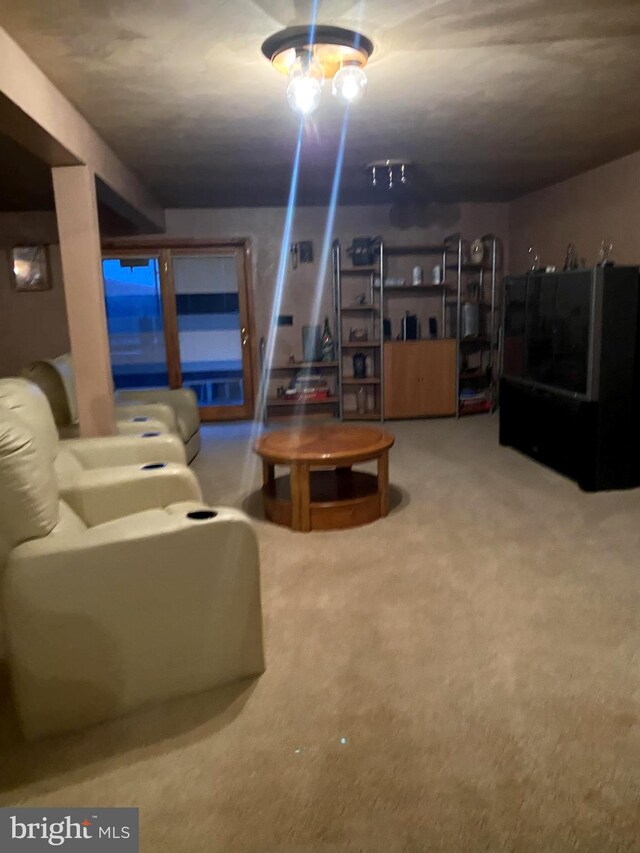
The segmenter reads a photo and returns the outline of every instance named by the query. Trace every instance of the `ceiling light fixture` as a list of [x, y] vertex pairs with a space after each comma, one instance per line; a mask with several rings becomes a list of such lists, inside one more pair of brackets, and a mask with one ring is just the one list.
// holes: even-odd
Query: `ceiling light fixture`
[[318, 25], [314, 26], [291, 27], [274, 34], [263, 43], [262, 51], [275, 69], [289, 77], [287, 96], [291, 108], [303, 117], [310, 115], [319, 105], [323, 80], [333, 80], [332, 92], [343, 104], [351, 104], [360, 100], [366, 90], [367, 79], [363, 70], [373, 50], [373, 43], [360, 33], [339, 27]]
[[399, 159], [386, 159], [382, 160], [374, 161], [365, 166], [372, 187], [387, 189], [391, 191], [406, 185], [408, 182], [408, 174], [412, 163]]

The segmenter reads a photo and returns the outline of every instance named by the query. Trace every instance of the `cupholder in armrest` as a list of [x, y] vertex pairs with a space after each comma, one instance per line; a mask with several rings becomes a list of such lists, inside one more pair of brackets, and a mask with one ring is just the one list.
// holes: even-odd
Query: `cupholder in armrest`
[[141, 437], [156, 437], [160, 435], [160, 433], [156, 431], [154, 432], [146, 432], [141, 434]]
[[208, 520], [212, 519], [216, 517], [218, 513], [212, 510], [200, 510], [188, 512], [186, 517], [193, 520]]
[[156, 462], [154, 463], [149, 463], [141, 466], [141, 470], [148, 470], [161, 469], [166, 467], [167, 463], [163, 462]]

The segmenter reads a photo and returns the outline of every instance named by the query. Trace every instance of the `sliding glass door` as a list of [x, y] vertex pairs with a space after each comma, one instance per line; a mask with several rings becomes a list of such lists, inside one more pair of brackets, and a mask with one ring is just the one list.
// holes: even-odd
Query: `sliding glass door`
[[169, 384], [159, 269], [159, 258], [147, 255], [103, 259], [103, 271], [106, 309], [114, 387], [121, 389], [166, 388]]
[[244, 243], [221, 246], [173, 246], [145, 252], [130, 248], [105, 252], [103, 263], [104, 284], [114, 381], [116, 388], [189, 387], [197, 394], [203, 421], [252, 418], [254, 389], [250, 330], [251, 308], [245, 261], [246, 249]]
[[196, 391], [200, 405], [213, 420], [220, 413], [237, 412], [239, 417], [252, 415], [250, 384], [247, 388], [246, 377], [250, 372], [250, 353], [246, 305], [243, 304], [246, 289], [241, 286], [244, 277], [242, 256], [240, 252], [201, 250], [172, 251], [173, 284], [175, 295], [179, 357], [183, 385], [191, 387]]

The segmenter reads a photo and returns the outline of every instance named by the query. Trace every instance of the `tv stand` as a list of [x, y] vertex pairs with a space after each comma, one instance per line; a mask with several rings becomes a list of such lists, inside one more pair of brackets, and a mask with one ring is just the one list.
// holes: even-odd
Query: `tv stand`
[[515, 448], [541, 463], [576, 481], [583, 491], [597, 491], [640, 487], [640, 454], [638, 442], [634, 435], [639, 425], [637, 406], [633, 417], [623, 408], [617, 411], [602, 403], [582, 401], [549, 391], [530, 387], [502, 378], [500, 385], [500, 444]]
[[571, 399], [562, 395], [525, 386], [502, 379], [500, 391], [500, 443], [514, 448], [576, 481], [583, 490], [590, 491], [624, 487], [617, 465], [612, 469], [601, 457], [598, 438], [598, 404]]
[[[585, 492], [640, 487], [640, 288], [638, 267], [615, 267], [553, 274], [534, 274], [522, 279], [506, 279], [502, 378], [500, 384], [500, 444], [511, 446], [576, 481]], [[584, 318], [585, 292], [592, 294], [588, 353], [580, 345], [580, 327], [571, 324], [582, 309]], [[555, 308], [551, 308], [553, 290], [564, 295], [564, 304], [556, 297]], [[544, 290], [546, 303], [535, 298]]]

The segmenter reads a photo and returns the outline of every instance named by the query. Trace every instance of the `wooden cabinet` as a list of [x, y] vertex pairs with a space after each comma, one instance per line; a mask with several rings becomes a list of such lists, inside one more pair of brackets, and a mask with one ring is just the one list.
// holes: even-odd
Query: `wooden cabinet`
[[385, 399], [384, 418], [404, 418], [453, 415], [456, 409], [456, 340], [442, 340], [396, 341], [384, 343], [384, 377]]

